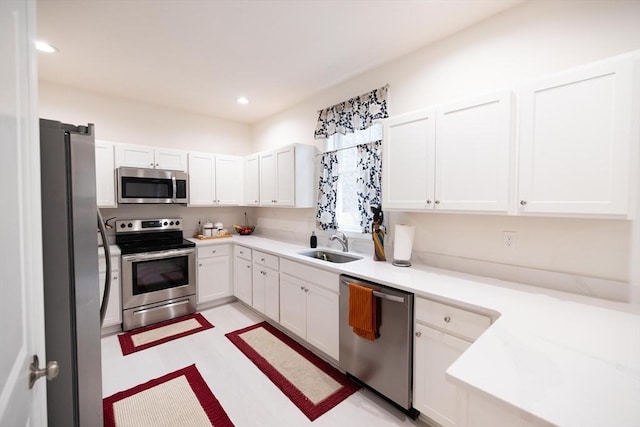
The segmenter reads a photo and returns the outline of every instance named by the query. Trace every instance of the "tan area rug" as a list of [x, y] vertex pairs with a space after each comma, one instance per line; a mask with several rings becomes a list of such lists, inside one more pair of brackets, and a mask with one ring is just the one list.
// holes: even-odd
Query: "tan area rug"
[[205, 382], [194, 364], [187, 367], [118, 393], [103, 399], [104, 427], [152, 427], [171, 426], [198, 427], [203, 426], [229, 427], [233, 424]]
[[214, 327], [211, 323], [206, 320], [199, 312], [195, 314], [189, 315], [159, 323], [127, 332], [118, 336], [123, 355], [127, 355], [142, 350]]
[[284, 334], [266, 322], [262, 322], [256, 325], [226, 334], [227, 338], [259, 368], [304, 414], [313, 421], [361, 388], [336, 369]]

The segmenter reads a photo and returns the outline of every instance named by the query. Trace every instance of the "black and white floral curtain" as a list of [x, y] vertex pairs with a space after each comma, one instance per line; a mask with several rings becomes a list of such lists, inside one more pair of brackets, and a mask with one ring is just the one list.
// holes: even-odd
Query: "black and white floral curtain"
[[321, 167], [319, 183], [319, 194], [318, 198], [316, 219], [319, 227], [323, 230], [332, 229], [337, 229], [336, 216], [337, 183], [338, 179], [337, 156], [337, 151], [331, 151], [323, 154], [321, 158]]
[[337, 133], [342, 134], [352, 133], [357, 130], [363, 130], [371, 126], [374, 120], [387, 118], [388, 114], [386, 102], [387, 101], [388, 85], [324, 109], [320, 111], [316, 129], [314, 133], [314, 138], [327, 138], [332, 135]]
[[382, 141], [375, 141], [370, 143], [357, 146], [357, 167], [358, 171], [357, 186], [358, 207], [360, 214], [360, 225], [363, 233], [370, 233], [373, 220], [373, 214], [371, 210], [371, 206], [381, 206], [381, 193], [382, 149]]

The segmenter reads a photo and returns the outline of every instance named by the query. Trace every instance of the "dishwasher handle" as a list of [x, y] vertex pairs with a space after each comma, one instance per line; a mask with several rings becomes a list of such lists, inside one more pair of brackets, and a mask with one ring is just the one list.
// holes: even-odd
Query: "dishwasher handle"
[[391, 295], [378, 291], [373, 290], [373, 296], [383, 299], [389, 300], [395, 302], [404, 303], [405, 299], [402, 297]]

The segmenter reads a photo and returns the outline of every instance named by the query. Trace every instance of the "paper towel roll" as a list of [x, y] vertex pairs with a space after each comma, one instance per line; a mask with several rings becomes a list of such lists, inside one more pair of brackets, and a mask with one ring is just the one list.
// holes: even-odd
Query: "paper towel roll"
[[395, 227], [394, 256], [394, 260], [409, 261], [411, 257], [412, 247], [415, 232], [415, 228], [416, 227], [402, 224], [396, 224]]

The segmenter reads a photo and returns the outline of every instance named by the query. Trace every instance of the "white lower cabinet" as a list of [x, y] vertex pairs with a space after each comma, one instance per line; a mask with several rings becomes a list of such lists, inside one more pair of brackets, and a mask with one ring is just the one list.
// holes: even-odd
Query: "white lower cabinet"
[[417, 297], [415, 303], [414, 372], [413, 406], [421, 412], [421, 417], [426, 417], [446, 427], [460, 426], [463, 424], [457, 419], [461, 409], [459, 405], [466, 405], [466, 393], [459, 393], [457, 388], [446, 379], [446, 371], [480, 334], [490, 326], [491, 319], [487, 316]]
[[279, 261], [279, 257], [254, 250], [252, 256], [253, 262], [252, 271], [252, 307], [276, 321], [279, 321], [279, 276], [278, 267]]
[[[121, 289], [119, 270], [119, 265], [120, 255], [114, 255], [110, 257], [111, 261], [111, 282], [110, 291], [107, 308], [104, 321], [102, 327], [105, 328], [121, 324], [122, 320]], [[106, 276], [107, 272], [105, 258], [101, 250], [100, 252], [98, 265], [99, 267], [99, 273], [98, 278], [101, 303], [103, 295]]]
[[287, 260], [282, 260], [280, 268], [280, 324], [312, 345], [336, 360], [339, 358], [339, 275]]
[[198, 248], [197, 253], [197, 303], [201, 304], [232, 296], [231, 267], [230, 261], [231, 251], [231, 245], [213, 245]]
[[234, 251], [234, 293], [235, 297], [247, 304], [252, 306], [252, 250], [246, 247], [240, 246], [235, 246]]

